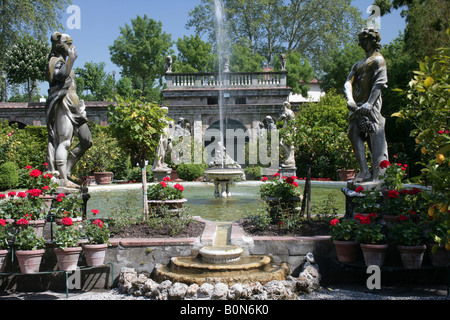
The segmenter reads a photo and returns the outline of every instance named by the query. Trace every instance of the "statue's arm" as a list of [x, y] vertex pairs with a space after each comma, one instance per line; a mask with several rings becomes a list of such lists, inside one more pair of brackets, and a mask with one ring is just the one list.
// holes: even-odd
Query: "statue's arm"
[[363, 114], [368, 114], [373, 109], [383, 90], [386, 86], [387, 80], [387, 69], [385, 59], [381, 57], [375, 59], [373, 64], [375, 68], [373, 71], [374, 79], [374, 83], [371, 89], [371, 92], [367, 101], [361, 108]]
[[75, 47], [68, 49], [68, 58], [65, 64], [58, 64], [55, 68], [54, 72], [54, 76], [55, 80], [60, 81], [60, 82], [65, 81], [70, 74], [73, 68], [74, 63], [78, 56], [78, 54], [75, 48]]
[[350, 72], [344, 85], [344, 94], [347, 100], [347, 106], [349, 110], [355, 112], [358, 108], [356, 102], [354, 101], [353, 94], [353, 84], [355, 76], [356, 63], [352, 68], [351, 72]]

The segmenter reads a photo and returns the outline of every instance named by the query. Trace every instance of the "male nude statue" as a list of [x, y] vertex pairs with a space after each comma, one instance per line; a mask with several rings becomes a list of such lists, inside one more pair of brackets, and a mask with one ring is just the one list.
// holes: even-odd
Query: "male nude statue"
[[[76, 92], [75, 75], [72, 69], [78, 54], [69, 35], [56, 32], [51, 35], [52, 47], [47, 68], [47, 78], [49, 83], [48, 98], [46, 104], [46, 111], [48, 134], [48, 149], [47, 158], [48, 168], [59, 180], [60, 186], [71, 188], [77, 188], [80, 186], [73, 182], [77, 179], [71, 177], [71, 170], [79, 160], [92, 145], [91, 133], [87, 123], [84, 101], [80, 100]], [[80, 143], [69, 152], [74, 136], [77, 136]]]
[[[358, 34], [359, 40], [359, 45], [365, 52], [366, 57], [354, 65], [343, 88], [347, 99], [347, 106], [350, 111], [348, 136], [352, 144], [360, 170], [359, 174], [355, 177], [354, 182], [378, 182], [378, 176], [385, 170], [380, 169], [379, 165], [382, 160], [388, 160], [388, 150], [385, 135], [385, 118], [381, 115], [382, 99], [382, 90], [387, 87], [387, 71], [385, 59], [379, 52], [381, 38], [378, 32], [372, 29], [364, 29]], [[365, 154], [365, 141], [367, 141], [372, 161], [372, 172], [369, 171], [367, 161]]]

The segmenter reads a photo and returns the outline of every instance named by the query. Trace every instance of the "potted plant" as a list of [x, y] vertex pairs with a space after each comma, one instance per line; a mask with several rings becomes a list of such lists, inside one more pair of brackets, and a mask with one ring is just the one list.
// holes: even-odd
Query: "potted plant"
[[[36, 189], [41, 190], [41, 194], [39, 196], [42, 200], [42, 209], [46, 215], [50, 209], [53, 198], [53, 194], [56, 190], [58, 184], [52, 174], [44, 172], [38, 169], [34, 169], [29, 165], [24, 168], [30, 172], [26, 177], [26, 187], [30, 190]], [[45, 163], [42, 166], [44, 170], [47, 170], [49, 164]]]
[[384, 188], [388, 190], [395, 190], [400, 191], [403, 187], [403, 181], [405, 177], [405, 173], [406, 171], [407, 165], [398, 163], [392, 165], [388, 160], [382, 160], [379, 165], [380, 168], [385, 170], [384, 174], [380, 175], [380, 179], [382, 179], [384, 183]]
[[42, 191], [39, 189], [31, 189], [24, 192], [18, 192], [12, 191], [8, 193], [8, 198], [4, 194], [0, 196], [5, 199], [0, 205], [0, 208], [3, 213], [3, 218], [7, 219], [6, 222], [13, 223], [23, 218], [28, 220], [30, 226], [34, 228], [38, 236], [42, 236], [44, 227], [46, 222], [46, 211], [42, 207], [42, 197], [41, 199]]
[[103, 185], [110, 184], [112, 180], [113, 174], [111, 171], [115, 162], [119, 159], [122, 150], [119, 148], [116, 140], [104, 130], [99, 130], [94, 137], [95, 142], [91, 148], [86, 153], [77, 165], [77, 168], [87, 174], [88, 176], [92, 174], [95, 176], [95, 180], [98, 185]]
[[441, 212], [436, 209], [432, 216], [428, 216], [428, 236], [430, 240], [427, 246], [430, 261], [433, 266], [440, 266], [440, 267], [449, 265], [450, 261], [450, 215], [449, 211]]
[[331, 220], [330, 225], [330, 235], [334, 245], [335, 246], [338, 259], [341, 263], [352, 263], [356, 261], [359, 246], [359, 242], [355, 241], [356, 231], [358, 226], [355, 220], [351, 219], [347, 219], [335, 219]]
[[79, 228], [81, 224], [82, 220], [82, 210], [81, 212], [83, 201], [81, 195], [77, 194], [66, 195], [65, 193], [59, 193], [56, 198], [53, 204], [50, 212], [54, 215], [55, 219], [57, 225], [62, 225], [62, 219], [67, 217], [72, 219], [75, 228]]
[[71, 218], [66, 217], [61, 220], [61, 225], [56, 227], [55, 238], [54, 242], [57, 247], [54, 250], [57, 258], [58, 266], [59, 270], [66, 271], [72, 271], [76, 269], [78, 262], [82, 249], [79, 245], [79, 239], [81, 235], [78, 229], [74, 228], [73, 222]]
[[96, 219], [90, 223], [86, 221], [83, 229], [84, 231], [84, 236], [87, 238], [88, 242], [87, 244], [83, 244], [83, 249], [86, 259], [87, 265], [93, 267], [103, 265], [106, 253], [106, 249], [110, 243], [109, 241], [110, 233], [108, 227], [109, 226], [100, 219]]
[[179, 212], [183, 210], [183, 205], [187, 200], [183, 196], [184, 187], [178, 183], [172, 186], [170, 183], [171, 181], [170, 177], [165, 177], [162, 181], [158, 183], [154, 183], [149, 186], [147, 190], [147, 196], [149, 207], [150, 213], [157, 214], [161, 214], [162, 210], [169, 210], [172, 212]]
[[37, 235], [34, 229], [28, 226], [28, 220], [21, 218], [16, 223], [19, 228], [18, 232], [14, 238], [14, 242], [15, 254], [18, 260], [19, 265], [21, 273], [30, 274], [39, 272], [40, 265], [45, 251], [45, 243], [44, 238]]
[[399, 223], [390, 227], [389, 231], [392, 236], [393, 242], [397, 244], [397, 248], [400, 254], [404, 268], [409, 269], [420, 269], [422, 264], [424, 254], [426, 250], [426, 245], [424, 244], [423, 227], [419, 224], [411, 220], [405, 215], [400, 215], [398, 218]]
[[386, 242], [386, 237], [382, 230], [383, 226], [379, 223], [372, 223], [371, 217], [365, 216], [359, 216], [359, 226], [356, 232], [356, 241], [360, 242], [360, 246], [362, 250], [366, 266], [375, 265], [380, 267], [383, 265], [386, 252], [388, 248], [388, 244]]
[[407, 206], [404, 197], [404, 193], [400, 193], [398, 190], [392, 189], [387, 192], [387, 200], [383, 208], [383, 218], [386, 223], [388, 227], [396, 223], [398, 216], [405, 212]]
[[335, 143], [336, 145], [336, 165], [339, 169], [337, 170], [338, 176], [341, 181], [348, 181], [354, 179], [357, 173], [357, 169], [358, 165], [356, 161], [356, 157], [353, 151], [353, 148], [345, 132], [343, 132], [338, 135]]
[[[265, 176], [261, 179], [263, 182], [260, 187], [260, 197], [269, 205], [269, 210], [272, 221], [276, 223], [280, 221], [282, 213], [289, 213], [295, 211], [302, 199], [301, 195], [301, 191], [296, 181], [297, 177], [292, 175], [291, 177], [281, 177], [281, 179], [269, 180]], [[278, 173], [273, 176], [279, 178], [280, 176]]]
[[11, 238], [11, 234], [5, 220], [4, 219], [0, 219], [0, 273], [4, 271], [6, 264], [6, 259], [8, 255], [9, 251], [9, 242]]
[[358, 214], [363, 215], [375, 214], [378, 218], [381, 210], [379, 191], [365, 190], [362, 186], [355, 188], [355, 192], [359, 193], [361, 196], [353, 198], [353, 201], [355, 205], [354, 216]]

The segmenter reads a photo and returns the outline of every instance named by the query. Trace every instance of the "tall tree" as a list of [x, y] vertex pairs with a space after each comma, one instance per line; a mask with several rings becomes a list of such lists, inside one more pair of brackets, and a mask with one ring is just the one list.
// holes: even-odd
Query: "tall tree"
[[76, 80], [78, 93], [80, 97], [86, 100], [102, 101], [113, 97], [113, 80], [112, 75], [108, 74], [104, 69], [106, 64], [103, 62], [98, 63], [92, 62], [86, 62], [83, 68], [78, 67], [74, 70], [77, 76]]
[[44, 81], [46, 78], [46, 71], [48, 56], [50, 52], [50, 48], [45, 42], [39, 41], [32, 37], [33, 36], [26, 35], [8, 49], [6, 55], [6, 64], [5, 66], [8, 79], [11, 83], [18, 84], [26, 84], [28, 96], [28, 101], [31, 102], [34, 88], [35, 89], [38, 81]]
[[2, 0], [0, 3], [0, 67], [4, 67], [6, 49], [12, 44], [21, 36], [25, 34], [29, 34], [35, 37], [45, 39], [50, 31], [63, 28], [60, 19], [63, 11], [71, 2], [71, 0]]
[[[268, 63], [272, 63], [274, 58], [283, 52], [298, 51], [313, 64], [318, 71], [322, 62], [327, 59], [329, 51], [333, 48], [342, 46], [355, 36], [363, 24], [360, 12], [351, 5], [351, 0], [337, 0], [333, 1], [319, 0], [292, 0], [288, 1], [274, 0], [224, 0], [224, 4], [231, 37], [233, 42], [238, 42], [244, 39], [249, 40], [251, 49], [266, 58]], [[214, 42], [214, 5], [213, 0], [201, 0], [201, 4], [194, 8], [189, 14], [190, 18], [187, 24], [187, 28], [193, 28], [197, 34], [209, 36], [210, 40]]]
[[212, 72], [214, 68], [213, 64], [214, 58], [211, 44], [202, 40], [199, 35], [193, 35], [189, 36], [184, 36], [183, 38], [179, 38], [176, 44], [179, 53], [178, 54], [177, 59], [174, 63], [174, 68], [175, 72]]
[[120, 28], [120, 35], [109, 48], [111, 56], [111, 61], [122, 68], [122, 75], [129, 77], [134, 78], [140, 82], [142, 94], [146, 92], [149, 86], [151, 88], [156, 85], [162, 86], [162, 79], [166, 71], [165, 60], [166, 56], [173, 53], [171, 35], [166, 33], [162, 29], [162, 23], [154, 20], [144, 15], [143, 17], [139, 16], [131, 21], [131, 26], [127, 24]]

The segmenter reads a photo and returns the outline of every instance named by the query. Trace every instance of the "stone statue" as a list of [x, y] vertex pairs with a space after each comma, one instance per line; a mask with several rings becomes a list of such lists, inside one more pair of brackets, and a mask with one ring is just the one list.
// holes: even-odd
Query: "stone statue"
[[168, 55], [167, 57], [166, 55], [166, 67], [167, 65], [166, 73], [172, 73], [172, 63], [173, 61], [172, 56]]
[[180, 137], [181, 136], [190, 136], [189, 123], [185, 118], [181, 117], [179, 117], [179, 118], [175, 125], [173, 135], [176, 136]]
[[160, 136], [160, 141], [156, 153], [152, 169], [152, 171], [166, 171], [171, 170], [165, 162], [166, 155], [172, 151], [172, 138], [174, 122], [172, 121], [167, 121], [167, 126], [163, 129], [163, 133]]
[[223, 72], [225, 73], [229, 73], [230, 71], [230, 58], [228, 54], [225, 54], [223, 58], [223, 62], [224, 68]]
[[268, 131], [274, 130], [276, 129], [276, 125], [274, 119], [273, 120], [272, 116], [268, 115], [269, 116], [266, 116], [263, 122], [264, 124], [264, 128]]
[[[345, 84], [344, 90], [347, 100], [347, 106], [350, 111], [348, 136], [352, 144], [360, 170], [353, 182], [357, 183], [366, 182], [378, 182], [378, 175], [383, 174], [383, 170], [378, 167], [382, 160], [388, 160], [388, 151], [385, 133], [385, 118], [381, 115], [382, 101], [382, 90], [387, 87], [387, 72], [386, 61], [379, 52], [381, 47], [380, 42], [381, 38], [379, 32], [372, 29], [365, 28], [358, 34], [359, 40], [359, 45], [365, 52], [366, 57], [354, 65]], [[372, 172], [369, 171], [367, 161], [365, 154], [365, 141], [367, 141], [371, 155], [372, 163]]]
[[[282, 136], [280, 140], [280, 144], [283, 148], [285, 150], [287, 157], [286, 161], [282, 164], [281, 163], [281, 167], [295, 167], [295, 154], [294, 152], [295, 148], [293, 144], [294, 143], [286, 142], [286, 141], [288, 137], [284, 137]], [[286, 101], [284, 104], [284, 110], [278, 119], [277, 122], [284, 121], [283, 128], [285, 128], [288, 126], [288, 122], [293, 119], [295, 118], [294, 112], [291, 110], [291, 106], [289, 102]]]
[[[47, 77], [49, 84], [48, 97], [45, 108], [47, 121], [48, 135], [48, 144], [47, 157], [48, 169], [53, 175], [59, 179], [60, 186], [70, 188], [79, 188], [77, 179], [71, 176], [71, 170], [85, 153], [92, 145], [92, 139], [90, 130], [87, 124], [87, 120], [84, 101], [79, 99], [76, 92], [75, 75], [73, 71], [73, 66], [78, 56], [78, 54], [69, 35], [56, 32], [51, 35], [52, 46], [47, 68]], [[79, 144], [69, 151], [74, 137], [77, 136], [79, 140]]]
[[287, 58], [285, 54], [281, 54], [280, 56], [281, 70], [282, 71], [286, 71], [286, 66]]

